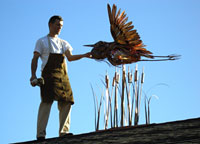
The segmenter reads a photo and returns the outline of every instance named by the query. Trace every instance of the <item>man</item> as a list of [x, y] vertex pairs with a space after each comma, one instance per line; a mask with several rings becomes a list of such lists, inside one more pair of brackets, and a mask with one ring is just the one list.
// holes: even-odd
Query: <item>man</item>
[[32, 74], [30, 79], [32, 87], [37, 85], [33, 81], [37, 79], [36, 73], [38, 62], [39, 57], [41, 58], [42, 62], [41, 68], [42, 72], [42, 76], [44, 80], [44, 85], [41, 86], [41, 101], [38, 114], [37, 129], [37, 140], [41, 140], [45, 139], [46, 133], [46, 128], [48, 121], [50, 111], [52, 104], [54, 100], [58, 101], [59, 117], [60, 128], [59, 129], [59, 137], [64, 135], [69, 134], [70, 122], [70, 114], [71, 106], [74, 102], [73, 95], [69, 81], [66, 68], [65, 55], [69, 61], [73, 61], [78, 60], [85, 57], [88, 58], [90, 57], [90, 53], [88, 53], [77, 55], [72, 55], [72, 48], [68, 42], [59, 38], [58, 36], [62, 28], [63, 24], [63, 19], [59, 16], [52, 16], [49, 21], [48, 26], [49, 24], [49, 34], [43, 37], [38, 40], [35, 47], [34, 54], [31, 65], [31, 72]]

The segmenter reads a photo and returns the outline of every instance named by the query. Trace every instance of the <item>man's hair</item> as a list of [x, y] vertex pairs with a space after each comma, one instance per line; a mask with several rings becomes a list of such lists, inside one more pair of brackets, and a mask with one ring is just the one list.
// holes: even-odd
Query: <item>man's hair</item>
[[63, 21], [62, 17], [57, 15], [53, 16], [49, 19], [49, 20], [48, 24], [53, 23], [58, 19], [59, 21]]

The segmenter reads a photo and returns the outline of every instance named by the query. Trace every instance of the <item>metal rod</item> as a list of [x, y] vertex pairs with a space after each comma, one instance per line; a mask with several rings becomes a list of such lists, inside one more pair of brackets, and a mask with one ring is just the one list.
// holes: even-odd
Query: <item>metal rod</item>
[[121, 103], [121, 127], [125, 126], [124, 125], [124, 112], [125, 114], [124, 109], [124, 104], [125, 106], [124, 101], [124, 96], [125, 82], [125, 65], [123, 65], [122, 69], [123, 67], [122, 81], [122, 90]]
[[141, 83], [139, 95], [140, 95], [139, 98], [138, 111], [138, 123], [139, 121], [140, 107], [140, 106], [142, 94], [142, 90], [144, 81], [144, 67], [143, 67], [141, 79]]
[[109, 77], [107, 71], [106, 73], [105, 79], [106, 85], [106, 96], [105, 94], [106, 98], [106, 100], [105, 101], [106, 105], [105, 106], [106, 110], [105, 113], [106, 111], [105, 122], [105, 129], [109, 128], [108, 127], [109, 113]]
[[133, 76], [135, 76], [134, 80], [135, 86], [135, 116], [134, 125], [135, 125], [139, 124], [137, 123], [138, 111], [138, 88], [137, 84], [138, 80], [138, 70], [137, 65], [136, 63], [135, 71], [135, 75]]
[[131, 103], [130, 92], [132, 80], [132, 74], [129, 70], [129, 67], [128, 70], [128, 82], [129, 88], [126, 89], [128, 89], [127, 92], [127, 102], [128, 106], [127, 104], [127, 109], [128, 117], [129, 125], [130, 127], [132, 123], [131, 110]]

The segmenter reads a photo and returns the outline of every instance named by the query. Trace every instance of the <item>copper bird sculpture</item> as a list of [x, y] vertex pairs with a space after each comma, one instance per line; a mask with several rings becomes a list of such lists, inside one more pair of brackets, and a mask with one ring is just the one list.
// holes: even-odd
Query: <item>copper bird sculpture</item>
[[[152, 52], [148, 51], [140, 38], [140, 37], [132, 24], [132, 22], [126, 22], [128, 21], [128, 17], [126, 15], [124, 10], [121, 14], [120, 12], [120, 8], [117, 12], [117, 8], [115, 4], [113, 4], [112, 11], [110, 5], [108, 4], [107, 6], [110, 25], [111, 34], [114, 40], [114, 42], [110, 42], [100, 41], [92, 45], [83, 45], [85, 46], [94, 47], [91, 51], [92, 58], [96, 59], [97, 60], [103, 60], [107, 59], [113, 66], [124, 64], [128, 64], [140, 61], [158, 61], [171, 60], [175, 60], [179, 58], [179, 55], [158, 56], [156, 56], [152, 55]], [[149, 59], [141, 59], [141, 57], [144, 57]]]

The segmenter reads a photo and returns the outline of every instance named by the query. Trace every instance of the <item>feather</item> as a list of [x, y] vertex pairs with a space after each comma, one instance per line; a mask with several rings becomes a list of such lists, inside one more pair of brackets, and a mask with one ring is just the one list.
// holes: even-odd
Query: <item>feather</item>
[[111, 25], [112, 22], [113, 24], [113, 19], [112, 18], [110, 5], [108, 4], [107, 6], [109, 19]]
[[117, 7], [114, 3], [111, 10], [111, 8], [109, 4], [108, 5], [108, 12], [110, 23], [111, 30], [111, 34], [113, 38], [117, 43], [125, 45], [124, 44], [136, 45], [142, 42], [137, 32], [133, 28], [135, 27], [133, 26], [131, 21], [129, 22], [128, 23], [128, 18], [125, 13], [125, 11], [124, 10], [121, 14], [120, 12], [121, 10], [120, 8], [117, 12]]
[[115, 19], [116, 11], [117, 8], [116, 5], [113, 5], [112, 10], [112, 19], [114, 20]]

